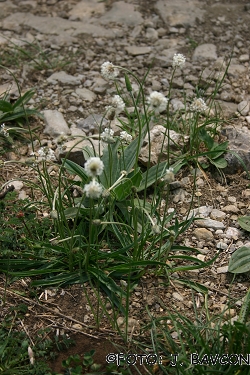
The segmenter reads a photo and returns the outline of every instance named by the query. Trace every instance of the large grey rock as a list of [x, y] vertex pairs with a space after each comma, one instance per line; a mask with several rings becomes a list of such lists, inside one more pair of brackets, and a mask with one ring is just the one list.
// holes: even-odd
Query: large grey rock
[[240, 64], [230, 64], [229, 68], [228, 69], [227, 74], [232, 77], [236, 77], [235, 78], [242, 74], [246, 72], [246, 67]]
[[135, 6], [133, 4], [129, 4], [123, 1], [118, 1], [113, 3], [111, 10], [110, 10], [100, 17], [99, 22], [101, 22], [101, 24], [108, 24], [113, 23], [124, 24], [128, 26], [137, 26], [137, 25], [142, 23], [143, 19], [141, 13], [135, 10]]
[[75, 91], [78, 96], [82, 99], [89, 102], [93, 102], [96, 98], [96, 94], [90, 90], [86, 88], [77, 88]]
[[173, 27], [188, 27], [193, 25], [196, 23], [196, 19], [202, 20], [203, 18], [204, 10], [201, 9], [201, 4], [198, 0], [158, 0], [155, 6], [156, 10], [158, 11], [163, 20], [168, 26]]
[[232, 102], [226, 102], [221, 100], [217, 100], [215, 104], [216, 110], [220, 115], [220, 117], [225, 119], [229, 119], [236, 116], [237, 108], [237, 104]]
[[210, 218], [206, 219], [199, 219], [195, 221], [195, 224], [200, 227], [211, 228], [216, 230], [219, 229], [224, 229], [225, 227], [225, 226], [222, 222], [215, 220], [209, 219]]
[[65, 84], [74, 85], [80, 85], [83, 77], [82, 75], [77, 76], [77, 77], [70, 75], [63, 71], [59, 71], [61, 72], [56, 72], [51, 75], [51, 76], [47, 78], [47, 81], [51, 83], [56, 83], [57, 81]]
[[30, 13], [17, 12], [5, 18], [2, 22], [2, 28], [4, 29], [16, 31], [16, 29], [19, 25], [33, 28], [43, 34], [53, 34], [60, 35], [65, 33], [71, 36], [76, 36], [80, 34], [90, 34], [94, 36], [110, 38], [114, 38], [115, 36], [114, 32], [111, 30], [98, 25], [91, 24], [86, 22], [80, 22], [72, 21], [58, 17], [44, 17], [36, 16]]
[[99, 146], [102, 154], [102, 146], [99, 141], [95, 139], [91, 139], [91, 141], [87, 139], [83, 139], [81, 142], [79, 136], [78, 138], [76, 134], [75, 137], [67, 142], [63, 143], [63, 148], [57, 148], [56, 153], [55, 153], [58, 160], [61, 161], [61, 159], [66, 158], [82, 166], [83, 166], [86, 160], [85, 160], [83, 152], [83, 148], [86, 147], [94, 148], [95, 153], [99, 156]]
[[233, 126], [227, 125], [228, 126], [222, 129], [222, 134], [228, 137], [229, 142], [228, 149], [232, 151], [238, 155], [238, 157], [233, 154], [229, 152], [225, 155], [225, 159], [227, 160], [228, 166], [222, 170], [224, 173], [233, 174], [239, 171], [244, 171], [244, 167], [239, 159], [239, 157], [246, 166], [249, 171], [250, 169], [250, 151], [249, 147], [250, 141], [250, 131], [247, 127], [243, 127], [239, 129]]
[[240, 113], [242, 116], [246, 116], [249, 112], [250, 108], [249, 102], [245, 100], [243, 101], [238, 104], [238, 108], [237, 108]]
[[171, 47], [167, 49], [163, 49], [160, 53], [160, 55], [158, 54], [154, 56], [154, 62], [162, 67], [171, 67], [173, 62], [173, 58], [174, 54], [178, 52], [177, 48], [175, 47]]
[[160, 161], [167, 159], [167, 152], [168, 146], [177, 153], [178, 146], [183, 145], [188, 141], [189, 137], [181, 135], [173, 130], [169, 131], [170, 140], [168, 141], [167, 132], [165, 127], [161, 125], [155, 125], [150, 131], [150, 138], [146, 135], [139, 157], [140, 162], [145, 165], [147, 165], [149, 160], [149, 138], [150, 140], [150, 164], [153, 165], [157, 164]]
[[56, 137], [60, 135], [67, 135], [71, 134], [71, 132], [61, 112], [60, 112], [56, 110], [44, 110], [43, 113], [46, 127], [45, 128], [43, 133], [48, 134], [52, 137]]
[[100, 114], [91, 114], [85, 119], [81, 119], [77, 122], [76, 126], [80, 129], [86, 133], [86, 135], [91, 134], [101, 133], [103, 129], [107, 125], [108, 121]]
[[134, 46], [136, 45], [132, 46], [125, 47], [125, 50], [130, 54], [134, 56], [147, 54], [151, 52], [151, 47], [143, 46], [139, 47], [141, 46]]
[[213, 60], [217, 60], [216, 46], [215, 45], [210, 43], [205, 43], [207, 44], [203, 44], [196, 47], [193, 56], [193, 61], [202, 61]]
[[95, 16], [99, 16], [105, 13], [105, 6], [104, 2], [100, 2], [100, 0], [83, 0], [73, 6], [69, 13], [70, 18], [75, 19], [88, 20], [92, 17]]

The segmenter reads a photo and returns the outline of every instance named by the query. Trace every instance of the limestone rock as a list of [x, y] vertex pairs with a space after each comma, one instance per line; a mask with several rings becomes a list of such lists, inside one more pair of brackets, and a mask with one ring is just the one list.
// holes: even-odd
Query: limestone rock
[[238, 104], [238, 108], [237, 108], [240, 113], [242, 116], [246, 116], [249, 112], [250, 106], [248, 101], [245, 100], [243, 101]]
[[[250, 152], [249, 148], [250, 140], [250, 131], [247, 127], [243, 127], [239, 129], [233, 126], [228, 125], [227, 127], [222, 129], [222, 134], [227, 136], [229, 142], [228, 149], [234, 151], [242, 160], [248, 169], [250, 169]], [[227, 161], [228, 165], [227, 167], [223, 169], [224, 173], [234, 174], [238, 171], [243, 171], [244, 169], [243, 165], [235, 155], [229, 152], [224, 156]]]
[[218, 221], [214, 220], [207, 218], [209, 219], [200, 219], [195, 221], [195, 224], [200, 227], [211, 228], [216, 230], [219, 229], [224, 229], [225, 227], [226, 226], [222, 223]]
[[[75, 137], [67, 142], [63, 143], [63, 147], [58, 147], [55, 153], [57, 158], [59, 161], [64, 158], [66, 157], [70, 160], [78, 164], [79, 165], [83, 166], [86, 161], [82, 152], [83, 148], [87, 146], [94, 149], [97, 155], [99, 154], [99, 140], [93, 139], [89, 140], [87, 139], [83, 139], [80, 143], [79, 140], [75, 134]], [[102, 147], [100, 144], [100, 150], [102, 153]]]
[[102, 24], [109, 24], [113, 22], [120, 24], [124, 24], [128, 26], [137, 26], [137, 25], [142, 23], [143, 19], [141, 13], [137, 11], [135, 11], [135, 7], [133, 4], [129, 4], [123, 1], [118, 1], [113, 3], [112, 8], [108, 11], [101, 17], [100, 17], [98, 21]]
[[232, 102], [226, 102], [221, 100], [217, 100], [215, 104], [217, 111], [220, 115], [222, 118], [229, 119], [233, 117], [235, 117], [235, 113], [237, 112], [237, 104], [236, 104]]
[[237, 77], [241, 74], [245, 73], [246, 69], [247, 68], [240, 64], [230, 64], [229, 68], [228, 69], [227, 74], [232, 77]]
[[194, 232], [193, 230], [193, 234], [198, 240], [202, 240], [209, 241], [213, 240], [213, 234], [208, 229], [204, 228], [195, 228]]
[[129, 47], [125, 47], [125, 50], [130, 54], [134, 56], [147, 54], [151, 52], [151, 47], [147, 47], [133, 46], [127, 46]]
[[214, 209], [212, 210], [210, 215], [211, 219], [221, 221], [225, 218], [226, 214], [226, 213], [222, 211], [217, 209]]
[[62, 113], [56, 110], [44, 110], [43, 113], [46, 127], [45, 128], [43, 133], [48, 134], [52, 137], [56, 137], [63, 134], [67, 135], [72, 133], [71, 132], [64, 118]]
[[80, 75], [77, 77], [70, 75], [63, 71], [59, 71], [61, 72], [56, 72], [51, 75], [51, 76], [47, 78], [47, 81], [50, 83], [55, 83], [58, 81], [64, 84], [75, 85], [80, 85], [83, 77], [84, 76]]
[[[176, 145], [183, 145], [188, 141], [188, 137], [180, 134], [172, 130], [169, 131], [170, 139], [168, 143], [168, 141], [166, 128], [161, 125], [156, 125], [151, 129], [150, 134], [151, 149], [150, 160], [151, 165], [155, 165], [160, 161], [165, 160], [167, 156], [166, 152], [168, 146], [176, 150]], [[145, 165], [147, 165], [149, 157], [149, 143], [148, 139], [150, 138], [146, 135], [140, 155], [139, 160]], [[158, 146], [163, 144], [163, 148]]]
[[108, 121], [104, 118], [103, 119], [103, 115], [99, 114], [91, 114], [85, 119], [81, 119], [77, 122], [76, 126], [80, 129], [85, 132], [86, 135], [100, 133], [102, 130], [106, 125]]
[[216, 46], [213, 44], [202, 44], [195, 48], [195, 50], [193, 56], [193, 61], [202, 61], [213, 60], [217, 60]]
[[82, 99], [89, 102], [93, 102], [96, 98], [96, 94], [90, 90], [86, 88], [77, 88], [75, 91], [78, 96]]
[[110, 38], [114, 38], [115, 36], [114, 32], [101, 26], [85, 22], [78, 22], [60, 18], [61, 17], [42, 17], [34, 15], [30, 13], [16, 12], [7, 17], [3, 20], [2, 25], [3, 29], [12, 30], [16, 31], [17, 27], [25, 25], [34, 29], [38, 31], [43, 34], [55, 34], [59, 35], [66, 34], [73, 36], [86, 33], [91, 35]]
[[84, 20], [88, 20], [92, 17], [98, 15], [98, 16], [104, 14], [105, 10], [105, 5], [104, 3], [99, 1], [100, 0], [83, 0], [78, 3], [70, 10], [69, 15], [72, 20], [79, 19]]
[[164, 22], [171, 27], [188, 27], [196, 24], [196, 19], [202, 20], [204, 12], [200, 6], [200, 2], [196, 0], [158, 0], [155, 7], [161, 16]]

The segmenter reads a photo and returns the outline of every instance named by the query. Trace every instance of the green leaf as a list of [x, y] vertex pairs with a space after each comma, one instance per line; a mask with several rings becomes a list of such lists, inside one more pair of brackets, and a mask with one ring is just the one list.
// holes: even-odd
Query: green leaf
[[129, 174], [127, 177], [131, 179], [133, 186], [138, 187], [139, 187], [142, 180], [142, 173], [138, 167], [137, 171], [138, 172], [134, 171], [133, 170], [133, 175]]
[[216, 159], [213, 159], [209, 158], [210, 162], [217, 168], [223, 169], [223, 168], [227, 167], [227, 162], [222, 156], [220, 159], [220, 157]]
[[62, 159], [63, 161], [63, 165], [68, 172], [74, 174], [74, 175], [78, 175], [82, 180], [82, 182], [86, 183], [88, 181], [88, 177], [85, 172], [84, 168], [83, 168], [77, 164], [70, 160], [66, 159]]
[[126, 178], [127, 179], [121, 180], [120, 184], [116, 186], [113, 190], [113, 191], [115, 194], [118, 201], [122, 201], [123, 200], [130, 194], [133, 184], [131, 180]]
[[104, 148], [103, 153], [102, 160], [104, 164], [104, 170], [101, 176], [100, 177], [100, 181], [103, 186], [107, 189], [113, 185], [120, 175], [119, 171], [125, 168], [119, 169], [118, 164], [119, 159], [118, 158], [118, 147], [120, 143], [119, 139], [118, 139], [114, 142], [116, 143], [109, 144]]
[[32, 90], [30, 90], [28, 91], [15, 102], [13, 106], [14, 109], [20, 107], [22, 107], [29, 102], [32, 97], [34, 96], [35, 92]]
[[179, 283], [183, 285], [187, 286], [187, 285], [198, 292], [205, 294], [209, 293], [208, 292], [208, 288], [203, 285], [199, 283], [191, 281], [192, 280], [180, 279], [173, 279], [172, 277], [172, 280], [173, 282], [178, 284]]
[[240, 312], [239, 316], [238, 321], [239, 322], [243, 324], [246, 324], [246, 321], [249, 314], [250, 304], [250, 288], [249, 288], [244, 299]]
[[13, 111], [13, 107], [12, 106], [9, 102], [2, 100], [0, 100], [0, 111], [7, 113], [7, 112], [11, 112]]
[[243, 229], [250, 232], [250, 216], [243, 216], [238, 218], [238, 222]]
[[84, 159], [87, 160], [91, 157], [95, 157], [96, 156], [94, 152], [93, 147], [87, 146], [85, 146], [82, 151], [83, 153]]
[[230, 260], [229, 263], [228, 271], [234, 273], [242, 273], [250, 271], [250, 247], [243, 246], [235, 251], [232, 255]]
[[81, 212], [78, 207], [69, 207], [64, 210], [64, 214], [66, 219], [73, 219], [77, 217], [81, 217], [80, 211]]
[[127, 74], [125, 72], [125, 79], [126, 87], [128, 92], [132, 92], [132, 87], [131, 83]]
[[[163, 176], [164, 176], [165, 172], [169, 167], [167, 165], [166, 161], [165, 161], [152, 167], [147, 171], [143, 173], [140, 188], [139, 186], [138, 191], [141, 191], [145, 189], [150, 186]], [[174, 169], [174, 173], [177, 173], [182, 166], [186, 164], [186, 160], [181, 160], [170, 166]]]
[[[113, 279], [108, 276], [101, 270], [96, 268], [90, 267], [89, 266], [88, 271], [88, 272], [93, 275], [97, 282], [100, 283], [100, 286], [110, 299], [116, 306], [116, 307], [120, 309], [121, 312], [125, 314], [125, 311], [122, 305], [122, 298], [126, 296], [126, 293], [115, 283]], [[119, 300], [117, 297], [118, 295], [120, 298]]]
[[139, 136], [130, 143], [126, 148], [121, 156], [121, 167], [120, 171], [124, 169], [125, 170], [129, 173], [135, 166], [137, 153], [138, 148], [140, 150], [142, 146], [143, 141], [147, 131], [146, 126], [142, 129], [141, 140]]
[[89, 280], [89, 276], [84, 273], [82, 275], [79, 271], [71, 272], [71, 273], [65, 270], [63, 272], [57, 275], [40, 280], [36, 280], [31, 283], [34, 286], [39, 286], [60, 285], [64, 285], [80, 283], [84, 283], [88, 281]]
[[214, 144], [214, 140], [213, 139], [207, 132], [204, 128], [203, 126], [199, 131], [199, 136], [200, 140], [202, 140], [205, 144], [208, 149], [211, 150]]

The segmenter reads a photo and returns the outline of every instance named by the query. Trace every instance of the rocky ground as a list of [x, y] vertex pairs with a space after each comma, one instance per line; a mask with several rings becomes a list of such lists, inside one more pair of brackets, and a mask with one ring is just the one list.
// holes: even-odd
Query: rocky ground
[[[0, 63], [11, 70], [0, 69], [0, 96], [9, 90], [14, 99], [18, 93], [12, 74], [16, 76], [23, 92], [31, 88], [35, 89], [32, 105], [43, 111], [45, 120], [36, 120], [34, 127], [40, 127], [39, 136], [43, 146], [52, 147], [58, 159], [72, 146], [72, 140], [67, 140], [63, 151], [59, 146], [58, 137], [63, 133], [68, 136], [76, 134], [94, 134], [98, 132], [93, 116], [99, 121], [114, 92], [114, 86], [101, 77], [100, 67], [103, 62], [108, 61], [129, 69], [142, 78], [151, 65], [146, 82], [146, 94], [156, 90], [167, 95], [172, 71], [172, 58], [175, 53], [183, 53], [187, 58], [185, 68], [176, 72], [173, 84], [171, 105], [173, 110], [179, 107], [185, 91], [188, 99], [195, 95], [195, 88], [199, 83], [203, 89], [208, 81], [210, 86], [204, 95], [209, 96], [217, 84], [220, 69], [230, 63], [223, 86], [216, 95], [216, 100], [222, 111], [222, 134], [229, 138], [229, 148], [237, 151], [249, 168], [250, 114], [249, 109], [250, 87], [249, 74], [250, 20], [250, 3], [243, 0], [173, 0], [129, 0], [121, 1], [109, 0], [100, 2], [96, 0], [0, 0]], [[227, 272], [228, 261], [233, 251], [250, 241], [247, 234], [240, 229], [237, 221], [238, 217], [249, 213], [249, 183], [240, 163], [228, 153], [227, 158], [229, 164], [223, 181], [211, 173], [197, 175], [195, 199], [196, 214], [207, 219], [196, 223], [180, 240], [184, 245], [200, 248], [202, 261], [211, 259], [219, 249], [220, 254], [215, 263], [208, 269], [189, 272], [186, 276], [206, 285], [209, 290], [209, 307], [212, 313], [220, 312], [226, 307], [229, 285], [232, 298], [241, 299], [249, 287], [247, 276], [239, 276], [230, 287], [233, 275]], [[29, 301], [32, 313], [28, 314], [26, 323], [32, 332], [45, 325], [71, 332], [84, 328], [85, 332], [97, 338], [79, 334], [75, 336], [81, 353], [90, 345], [94, 346], [103, 362], [108, 350], [103, 348], [103, 339], [114, 337], [106, 318], [99, 333], [85, 327], [93, 324], [93, 317], [90, 312], [81, 286], [75, 286], [65, 291], [53, 292], [47, 301], [42, 295], [43, 309]], [[136, 335], [148, 318], [144, 308], [147, 303], [153, 316], [161, 316], [171, 305], [190, 318], [193, 313], [193, 302], [191, 290], [176, 283], [167, 288], [160, 280], [148, 276], [138, 285], [131, 304], [130, 317], [138, 321]], [[180, 219], [188, 212], [192, 181], [189, 171], [185, 170], [176, 175], [180, 184], [169, 205], [169, 212], [175, 208]], [[9, 167], [1, 171], [1, 184], [12, 178], [29, 176], [29, 169]], [[23, 160], [29, 158], [31, 150], [29, 146], [23, 145], [3, 156], [4, 160]], [[198, 308], [203, 305], [204, 297], [196, 292], [194, 296]], [[19, 185], [20, 197], [25, 197], [29, 194], [24, 185]], [[229, 311], [232, 318], [237, 317], [237, 305]], [[15, 303], [16, 297], [10, 296], [10, 303]], [[59, 369], [60, 357], [53, 369]], [[72, 158], [78, 159], [77, 152]], [[28, 51], [28, 55], [23, 54], [23, 50]], [[25, 285], [17, 284], [25, 290]], [[40, 147], [37, 142], [36, 152]]]

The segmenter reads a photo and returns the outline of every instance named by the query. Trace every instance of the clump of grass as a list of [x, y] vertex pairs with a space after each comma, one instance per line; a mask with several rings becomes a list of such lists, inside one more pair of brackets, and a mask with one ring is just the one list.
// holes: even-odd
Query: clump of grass
[[[84, 282], [89, 281], [96, 283], [112, 300], [119, 309], [126, 313], [120, 299], [127, 297], [122, 288], [117, 285], [116, 280], [123, 279], [133, 284], [149, 269], [154, 269], [157, 274], [164, 274], [169, 278], [173, 272], [206, 267], [214, 260], [205, 263], [193, 256], [200, 251], [175, 244], [177, 238], [188, 229], [194, 218], [180, 221], [173, 217], [175, 213], [167, 214], [168, 195], [163, 214], [160, 214], [160, 206], [163, 200], [162, 188], [172, 182], [180, 168], [187, 164], [192, 163], [199, 166], [200, 146], [203, 141], [209, 150], [202, 153], [217, 167], [223, 167], [222, 156], [226, 145], [217, 145], [206, 131], [209, 120], [210, 109], [203, 99], [199, 97], [191, 98], [189, 107], [185, 107], [189, 114], [189, 142], [187, 152], [178, 156], [171, 154], [170, 137], [171, 117], [169, 113], [172, 82], [176, 69], [182, 68], [185, 63], [185, 57], [179, 53], [173, 57], [173, 69], [168, 98], [156, 91], [146, 98], [144, 86], [146, 75], [141, 82], [136, 75], [127, 69], [116, 66], [109, 62], [104, 63], [101, 69], [104, 77], [115, 82], [119, 73], [124, 72], [125, 84], [123, 91], [117, 86], [117, 94], [106, 109], [105, 116], [109, 121], [109, 125], [103, 130], [100, 124], [99, 154], [92, 146], [92, 140], [89, 136], [90, 146], [84, 148], [83, 153], [86, 161], [84, 168], [65, 158], [62, 163], [56, 185], [54, 186], [47, 170], [48, 154], [43, 161], [34, 164], [33, 168], [37, 171], [40, 181], [39, 185], [50, 209], [56, 236], [50, 244], [42, 245], [45, 254], [50, 254], [49, 259], [44, 256], [39, 267], [37, 260], [31, 261], [22, 269], [11, 259], [0, 259], [1, 270], [16, 277], [29, 274], [35, 276], [48, 275], [33, 281], [33, 285], [62, 285], [66, 283]], [[166, 112], [164, 140], [167, 139], [167, 160], [150, 167], [151, 150], [150, 145], [150, 120], [163, 117]], [[129, 118], [125, 129], [121, 123], [121, 135], [114, 137], [112, 126], [112, 121], [125, 111], [126, 104], [134, 107], [135, 118]], [[139, 162], [139, 156], [146, 133], [149, 139], [148, 167], [143, 171]], [[148, 199], [146, 190], [153, 186], [154, 192], [151, 203]], [[132, 87], [132, 79], [138, 84], [139, 90], [135, 95]], [[68, 175], [78, 176], [77, 182]], [[133, 126], [133, 135], [127, 133]], [[103, 146], [102, 155], [100, 152], [101, 142]]]
[[[218, 168], [222, 168], [226, 165], [223, 157], [227, 144], [218, 144], [214, 141], [210, 118], [214, 99], [214, 95], [205, 101], [201, 96], [187, 98], [184, 117], [188, 120], [187, 135], [190, 141], [184, 145], [176, 145], [180, 153], [174, 153], [170, 146], [171, 142], [170, 131], [173, 120], [170, 109], [172, 90], [172, 83], [176, 69], [181, 69], [185, 63], [185, 57], [179, 53], [173, 57], [173, 69], [168, 96], [155, 92], [146, 97], [144, 85], [147, 75], [141, 80], [130, 70], [105, 62], [100, 69], [106, 79], [113, 80], [118, 91], [103, 114], [109, 122], [104, 130], [100, 124], [98, 150], [93, 145], [94, 137], [86, 137], [90, 145], [82, 150], [86, 162], [83, 168], [67, 158], [63, 159], [57, 176], [52, 179], [48, 170], [49, 163], [53, 163], [48, 152], [33, 161], [32, 168], [37, 172], [38, 184], [25, 182], [34, 189], [39, 189], [43, 196], [43, 206], [49, 209], [55, 235], [48, 243], [39, 242], [35, 249], [30, 248], [28, 252], [24, 251], [17, 262], [15, 253], [0, 257], [0, 270], [10, 277], [18, 277], [29, 276], [33, 278], [32, 286], [62, 285], [87, 282], [97, 290], [98, 305], [104, 309], [102, 300], [98, 297], [102, 291], [110, 300], [114, 309], [118, 309], [128, 320], [130, 293], [143, 274], [150, 272], [156, 275], [163, 275], [168, 282], [172, 273], [204, 268], [212, 264], [215, 258], [205, 262], [197, 259], [198, 249], [181, 246], [177, 243], [178, 237], [186, 232], [192, 223], [194, 218], [178, 220], [173, 212], [168, 215], [169, 186], [175, 179], [179, 170], [187, 164], [201, 169], [200, 156], [206, 156], [207, 160]], [[150, 121], [156, 123], [161, 120], [164, 124], [163, 144], [158, 146], [166, 155], [166, 159], [151, 166]], [[142, 167], [139, 156], [147, 134], [149, 148], [147, 165]], [[112, 127], [114, 118], [120, 120], [121, 134], [115, 137]], [[120, 118], [120, 113], [125, 113], [128, 106], [134, 108], [133, 116], [127, 116], [126, 121]], [[122, 72], [124, 76], [124, 85], [118, 85], [117, 77]], [[198, 284], [189, 282], [190, 287], [205, 289]], [[101, 324], [98, 310], [96, 316], [97, 325]], [[119, 285], [121, 280], [127, 284], [125, 289]], [[140, 88], [134, 93], [133, 82]], [[148, 197], [148, 188], [154, 192]], [[40, 249], [38, 258], [37, 247]]]

